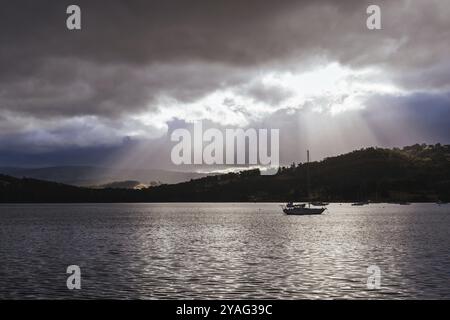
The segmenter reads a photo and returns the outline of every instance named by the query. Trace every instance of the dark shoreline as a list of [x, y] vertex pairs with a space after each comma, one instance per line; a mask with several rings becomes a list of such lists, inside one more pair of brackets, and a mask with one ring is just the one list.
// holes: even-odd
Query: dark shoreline
[[[101, 203], [210, 202], [285, 202], [292, 201], [299, 202], [314, 201], [337, 202], [356, 202], [367, 201], [384, 203], [409, 202], [450, 202], [450, 145], [416, 145], [402, 149], [366, 148], [316, 162], [292, 164], [288, 167], [280, 167], [276, 175], [262, 175], [258, 169], [205, 177], [176, 184], [166, 184], [140, 189], [120, 189], [110, 188], [98, 189], [79, 187], [52, 182], [27, 178], [19, 178], [0, 174], [0, 203]], [[310, 176], [310, 188], [306, 186], [308, 171]]]

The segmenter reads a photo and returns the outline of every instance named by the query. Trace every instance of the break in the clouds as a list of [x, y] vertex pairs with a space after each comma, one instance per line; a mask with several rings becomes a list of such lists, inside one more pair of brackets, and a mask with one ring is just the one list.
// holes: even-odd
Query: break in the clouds
[[[126, 145], [128, 140], [145, 141], [145, 146], [137, 149], [151, 165], [161, 167], [169, 160], [170, 146], [166, 137], [170, 130], [200, 120], [219, 127], [259, 127], [280, 129], [281, 160], [285, 163], [299, 160], [303, 153], [297, 150], [312, 147], [320, 157], [370, 145], [396, 145], [420, 142], [449, 142], [450, 42], [450, 4], [446, 1], [399, 0], [395, 1], [328, 0], [304, 1], [214, 0], [86, 1], [34, 1], [16, 0], [2, 4], [0, 15], [0, 138], [1, 161], [10, 164], [25, 154], [52, 154], [56, 165], [59, 154], [73, 153], [73, 161], [80, 164], [87, 150], [115, 149], [114, 154], [126, 153], [124, 159], [132, 153]], [[66, 27], [66, 7], [77, 3], [82, 9], [82, 31], [69, 31]], [[366, 29], [366, 9], [369, 4], [378, 4], [382, 11], [382, 30]]]

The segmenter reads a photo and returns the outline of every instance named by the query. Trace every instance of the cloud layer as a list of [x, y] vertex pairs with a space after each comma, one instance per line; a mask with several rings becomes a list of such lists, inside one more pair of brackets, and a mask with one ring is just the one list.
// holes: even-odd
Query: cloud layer
[[67, 1], [35, 1], [17, 0], [3, 4], [0, 16], [0, 146], [4, 163], [12, 164], [22, 154], [53, 154], [54, 163], [58, 162], [58, 152], [112, 148], [120, 150], [130, 137], [160, 151], [150, 162], [155, 166], [166, 166], [171, 145], [165, 146], [168, 132], [175, 126], [198, 120], [208, 121], [218, 127], [247, 127], [290, 128], [288, 136], [281, 131], [282, 161], [288, 163], [303, 155], [291, 150], [313, 144], [321, 157], [366, 145], [390, 145], [420, 142], [449, 142], [450, 42], [450, 5], [444, 1], [401, 0], [397, 1], [378, 1], [382, 11], [382, 30], [370, 31], [366, 27], [368, 1], [353, 0], [335, 1], [328, 0], [308, 1], [207, 0], [185, 1], [180, 0], [76, 1], [82, 11], [82, 31], [68, 31], [65, 26]]

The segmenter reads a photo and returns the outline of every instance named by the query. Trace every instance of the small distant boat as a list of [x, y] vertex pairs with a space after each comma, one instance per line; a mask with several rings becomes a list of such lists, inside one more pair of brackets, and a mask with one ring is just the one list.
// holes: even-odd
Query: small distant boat
[[319, 206], [321, 207], [329, 205], [329, 203], [327, 202], [322, 202], [318, 201], [320, 202], [311, 202], [311, 205], [315, 206]]
[[[326, 209], [327, 208], [311, 208], [311, 202], [308, 203], [308, 207], [304, 204], [294, 204], [293, 202], [289, 202], [284, 206], [282, 206], [283, 212], [287, 215], [318, 215], [323, 213]], [[307, 166], [307, 187], [308, 199], [309, 197], [309, 166]], [[307, 162], [309, 165], [309, 149], [307, 152]], [[320, 202], [315, 202], [318, 203]]]
[[405, 201], [391, 201], [387, 203], [389, 203], [389, 204], [404, 205], [409, 205], [412, 203]]
[[410, 203], [405, 201], [397, 201], [399, 202], [394, 202], [394, 204], [403, 205], [410, 205]]
[[353, 203], [352, 202], [352, 206], [359, 206], [368, 205], [369, 203], [369, 201], [362, 201]]

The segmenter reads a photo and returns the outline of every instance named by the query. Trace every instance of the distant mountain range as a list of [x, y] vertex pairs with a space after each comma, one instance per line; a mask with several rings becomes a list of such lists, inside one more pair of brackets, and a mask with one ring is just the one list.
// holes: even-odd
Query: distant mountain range
[[90, 187], [100, 187], [102, 186], [111, 187], [110, 184], [116, 184], [133, 180], [138, 181], [137, 185], [141, 184], [146, 185], [154, 185], [163, 183], [170, 184], [178, 183], [207, 176], [206, 174], [187, 172], [182, 172], [163, 170], [124, 169], [115, 169], [106, 167], [84, 166], [53, 166], [55, 167], [33, 168], [0, 167], [0, 174], [8, 175], [17, 178], [24, 178], [22, 177], [61, 183], [75, 186]]
[[[275, 176], [260, 176], [259, 169], [206, 177], [176, 184], [165, 184], [137, 190], [114, 188], [102, 189], [84, 188], [26, 178], [20, 179], [0, 174], [0, 202], [190, 202], [203, 201], [207, 202], [232, 201], [305, 201], [309, 199], [327, 201], [355, 201], [368, 200], [384, 202], [397, 201], [450, 201], [450, 145], [417, 145], [419, 144], [401, 149], [366, 148], [318, 162], [293, 164], [289, 167], [282, 167]], [[310, 175], [310, 198], [308, 194], [306, 184], [306, 174], [308, 170]]]

